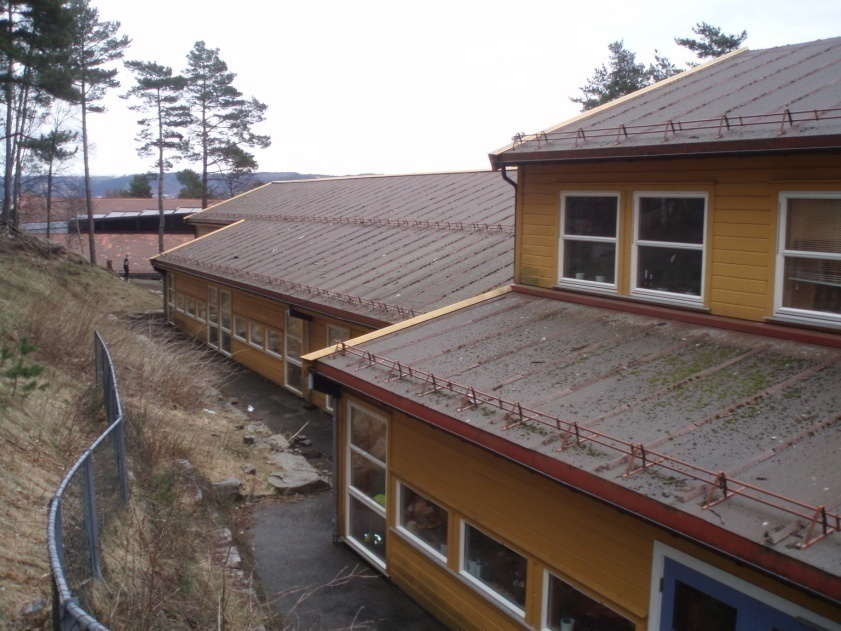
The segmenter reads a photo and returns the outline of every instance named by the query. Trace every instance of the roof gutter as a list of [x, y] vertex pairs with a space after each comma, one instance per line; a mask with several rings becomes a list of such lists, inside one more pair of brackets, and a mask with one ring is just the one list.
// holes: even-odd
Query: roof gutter
[[508, 176], [507, 172], [507, 168], [504, 164], [501, 168], [501, 174], [503, 179], [507, 182], [513, 187], [515, 191], [515, 196], [518, 189], [517, 183]]

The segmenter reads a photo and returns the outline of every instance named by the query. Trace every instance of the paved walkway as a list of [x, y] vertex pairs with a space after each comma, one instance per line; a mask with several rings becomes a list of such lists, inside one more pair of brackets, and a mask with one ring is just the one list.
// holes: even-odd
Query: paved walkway
[[[333, 545], [333, 493], [328, 492], [281, 503], [267, 503], [254, 510], [255, 524], [251, 531], [256, 572], [269, 596], [286, 619], [286, 629], [320, 631], [350, 628], [383, 631], [436, 631], [445, 629], [379, 573], [375, 571], [345, 545]], [[252, 418], [263, 422], [275, 433], [294, 433], [300, 430], [311, 440], [310, 455], [327, 468], [332, 468], [332, 423], [329, 417], [317, 409], [306, 409], [302, 400], [253, 373], [244, 371], [222, 389], [225, 395], [239, 399], [239, 407], [253, 406]]]

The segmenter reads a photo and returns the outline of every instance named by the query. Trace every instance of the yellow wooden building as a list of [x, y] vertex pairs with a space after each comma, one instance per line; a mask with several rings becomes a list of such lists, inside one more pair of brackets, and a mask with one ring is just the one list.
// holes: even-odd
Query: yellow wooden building
[[[389, 176], [370, 176], [275, 182], [216, 205], [189, 218], [199, 238], [151, 259], [156, 270], [164, 274], [166, 312], [170, 322], [241, 364], [297, 394], [303, 393], [301, 355], [509, 283], [513, 276], [513, 187], [490, 171]], [[330, 397], [320, 394], [312, 399], [320, 408], [333, 409]]]
[[317, 387], [338, 397], [338, 524], [342, 540], [453, 629], [630, 630], [841, 630], [841, 239], [841, 38], [757, 51], [742, 50], [506, 146], [489, 157], [501, 176], [517, 168], [514, 284], [308, 355], [303, 365]]

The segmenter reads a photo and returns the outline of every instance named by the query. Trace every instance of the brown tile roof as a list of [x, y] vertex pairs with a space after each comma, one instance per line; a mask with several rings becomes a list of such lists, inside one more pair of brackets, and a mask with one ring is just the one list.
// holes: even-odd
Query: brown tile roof
[[596, 158], [694, 154], [700, 153], [715, 154], [744, 150], [761, 151], [841, 147], [841, 41], [840, 37], [806, 43], [753, 51], [745, 49], [708, 63], [588, 112], [549, 130], [515, 140], [514, 144], [491, 154], [491, 162], [496, 166], [542, 160], [579, 160]]
[[[767, 567], [782, 574], [787, 565], [780, 557], [815, 567], [835, 578], [820, 587], [840, 599], [841, 533], [835, 532], [841, 510], [841, 349], [810, 345], [529, 295], [515, 291], [366, 341], [354, 349], [320, 358], [314, 369], [354, 387], [493, 449], [581, 489], [601, 488], [603, 496], [649, 515], [662, 514], [670, 525], [687, 523], [680, 515], [694, 517], [684, 533], [716, 546], [721, 529], [749, 542]], [[810, 523], [825, 507], [831, 534], [822, 540], [823, 525]], [[722, 487], [735, 494], [707, 509], [708, 500], [723, 500]]]
[[[156, 274], [149, 260], [158, 254], [158, 234], [150, 234], [125, 233], [126, 234], [95, 234], [95, 243], [98, 265], [105, 267], [110, 259], [115, 272], [122, 274], [122, 266], [123, 258], [128, 254], [130, 261], [130, 275], [149, 275]], [[53, 236], [51, 240], [88, 259], [89, 255], [88, 234], [62, 234]], [[164, 239], [165, 249], [167, 250], [191, 241], [195, 238], [189, 234], [165, 234]]]
[[513, 235], [514, 189], [494, 172], [462, 173], [325, 179], [302, 182], [275, 182], [207, 210], [190, 221], [246, 221], [223, 229], [155, 260], [161, 267], [191, 271], [274, 295], [282, 295], [384, 323], [401, 320], [509, 283], [513, 276]]

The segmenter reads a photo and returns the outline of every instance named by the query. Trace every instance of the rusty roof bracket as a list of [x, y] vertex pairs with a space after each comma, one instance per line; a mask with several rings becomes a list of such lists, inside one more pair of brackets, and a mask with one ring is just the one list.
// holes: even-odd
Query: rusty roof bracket
[[673, 121], [669, 119], [665, 127], [662, 142], [666, 142], [668, 140], [669, 134], [676, 135], [677, 131]]
[[[420, 393], [417, 396], [421, 397], [428, 393], [433, 393], [438, 391], [442, 388], [438, 384], [435, 375], [429, 372]], [[427, 387], [431, 384], [432, 388], [427, 391]]]
[[620, 124], [619, 129], [618, 127], [617, 134], [615, 144], [615, 145], [619, 145], [620, 143], [620, 135], [624, 135], [624, 136], [627, 140], [628, 136], [628, 133], [626, 128], [624, 124]]
[[[392, 365], [391, 369], [387, 378], [385, 382], [391, 382], [395, 380], [400, 380], [404, 378], [404, 373], [402, 365], [400, 362], [395, 361]], [[411, 368], [409, 368], [409, 372], [408, 376], [411, 376]], [[395, 368], [397, 373], [397, 376], [395, 376]]]
[[723, 134], [721, 129], [726, 128], [729, 132], [730, 128], [730, 122], [726, 114], [721, 116], [719, 122], [717, 138], [722, 138]]
[[464, 396], [461, 407], [457, 408], [457, 411], [460, 412], [472, 409], [478, 406], [480, 401], [476, 394], [475, 390], [471, 385], [469, 393]]
[[785, 128], [787, 122], [789, 127], [793, 127], [794, 123], [792, 114], [789, 108], [787, 106], [783, 113], [779, 134], [781, 135], [785, 133]]
[[[828, 516], [825, 506], [819, 506], [812, 518], [810, 522], [809, 529], [805, 538], [799, 547], [802, 549], [806, 548], [834, 532], [841, 530], [841, 517], [837, 514]], [[820, 526], [821, 532], [817, 536], [813, 536], [816, 526]]]
[[579, 145], [579, 139], [583, 141], [586, 140], [586, 136], [584, 131], [583, 128], [579, 127], [576, 133], [575, 142], [574, 141], [574, 146], [576, 149]]
[[[747, 487], [743, 486], [737, 490], [733, 490], [728, 487], [728, 480], [727, 475], [723, 472], [719, 472], [714, 482], [711, 486], [705, 503], [703, 506], [704, 509], [708, 509], [743, 491]], [[717, 500], [714, 499], [716, 491], [720, 489], [722, 492], [722, 497]]]
[[[513, 405], [511, 410], [506, 414], [506, 424], [504, 429], [507, 430], [511, 428], [524, 422], [524, 417], [521, 404], [518, 402]], [[516, 421], [512, 423], [511, 420], [515, 412], [518, 417]]]
[[371, 366], [377, 364], [377, 359], [375, 355], [369, 351], [364, 351], [364, 353], [360, 359], [357, 365], [356, 369], [357, 371]]

